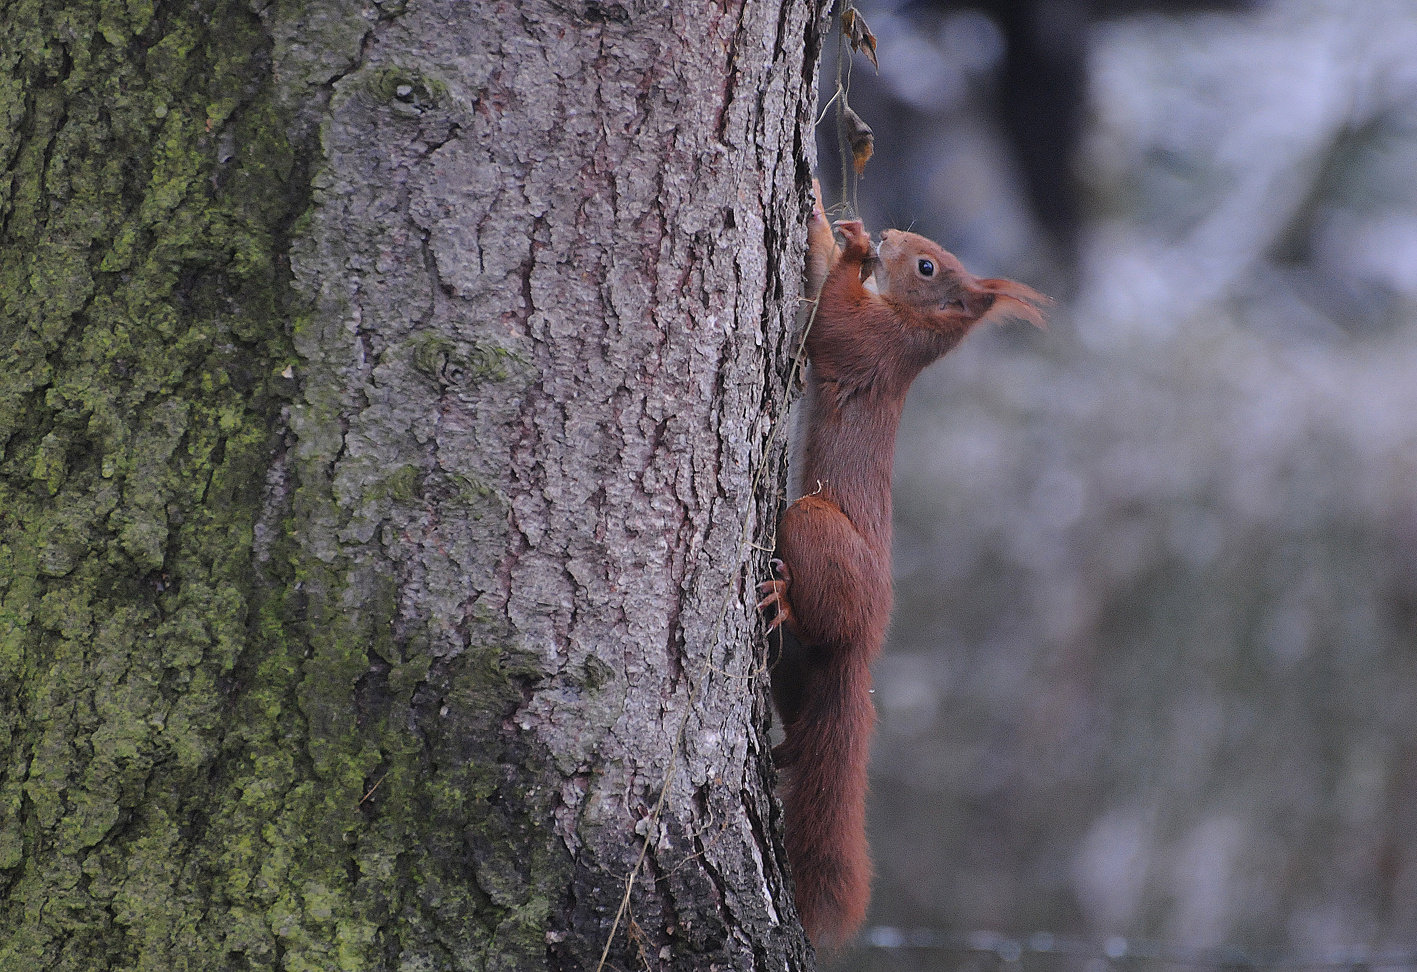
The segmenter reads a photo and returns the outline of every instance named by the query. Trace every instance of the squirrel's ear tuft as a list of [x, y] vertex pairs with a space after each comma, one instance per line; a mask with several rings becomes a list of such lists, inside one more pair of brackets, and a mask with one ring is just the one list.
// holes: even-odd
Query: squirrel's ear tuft
[[995, 319], [1010, 316], [1029, 323], [1041, 330], [1046, 329], [1046, 310], [1054, 303], [1052, 299], [1025, 285], [1011, 280], [990, 278], [977, 281], [979, 288], [997, 298], [986, 316]]

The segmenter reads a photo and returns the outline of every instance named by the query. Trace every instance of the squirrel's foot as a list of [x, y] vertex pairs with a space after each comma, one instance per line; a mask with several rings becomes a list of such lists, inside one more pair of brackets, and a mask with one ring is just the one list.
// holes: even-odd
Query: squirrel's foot
[[804, 296], [810, 301], [816, 301], [831, 269], [840, 257], [840, 248], [835, 238], [825, 212], [820, 182], [814, 179], [813, 184], [814, 199], [812, 216], [808, 226], [808, 250], [804, 278]]
[[793, 619], [791, 608], [787, 596], [791, 581], [791, 571], [782, 559], [774, 558], [769, 562], [779, 578], [759, 583], [758, 588], [759, 595], [764, 595], [757, 605], [758, 611], [766, 613], [770, 607], [774, 613], [768, 620], [768, 631], [773, 630], [784, 624], [791, 626]]
[[810, 226], [812, 232], [823, 231], [830, 235], [831, 227], [825, 212], [823, 194], [819, 179], [813, 178], [813, 209]]

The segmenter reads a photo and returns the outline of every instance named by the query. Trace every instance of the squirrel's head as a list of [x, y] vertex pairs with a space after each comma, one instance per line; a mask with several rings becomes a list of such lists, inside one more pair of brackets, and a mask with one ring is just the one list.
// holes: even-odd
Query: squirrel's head
[[988, 316], [1011, 316], [1023, 319], [1041, 328], [1045, 322], [1042, 308], [1052, 301], [1026, 286], [1009, 280], [976, 278], [966, 270], [954, 256], [935, 243], [917, 234], [895, 230], [885, 230], [877, 252], [878, 262], [873, 274], [876, 292], [889, 302], [909, 308], [943, 330], [961, 333]]

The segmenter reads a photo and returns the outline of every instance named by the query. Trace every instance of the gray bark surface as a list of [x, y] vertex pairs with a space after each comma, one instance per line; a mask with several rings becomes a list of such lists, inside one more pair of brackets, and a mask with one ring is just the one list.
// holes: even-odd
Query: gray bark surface
[[[650, 13], [649, 8], [589, 4], [574, 12], [538, 5], [412, 7], [367, 43], [359, 68], [335, 84], [309, 245], [292, 261], [298, 282], [316, 301], [313, 341], [296, 340], [308, 359], [306, 403], [294, 412], [297, 432], [341, 419], [348, 431], [302, 453], [301, 462], [329, 467], [334, 506], [327, 531], [306, 541], [315, 557], [348, 555], [367, 604], [390, 572], [399, 578], [394, 642], [422, 639], [434, 681], [480, 657], [515, 669], [522, 696], [493, 730], [527, 756], [500, 788], [524, 803], [570, 893], [548, 886], [553, 953], [569, 967], [594, 962], [638, 855], [636, 829], [651, 845], [620, 934], [631, 928], [626, 963], [642, 951], [677, 968], [800, 961], [800, 942], [788, 926], [762, 737], [761, 657], [755, 650], [744, 517], [759, 536], [775, 514], [771, 492], [754, 495], [752, 477], [780, 407], [782, 356], [796, 275], [778, 255], [797, 251], [814, 56], [807, 9], [790, 5]], [[479, 861], [479, 884], [520, 904], [546, 874], [509, 879], [515, 859]], [[420, 501], [362, 512], [358, 500], [405, 470]], [[415, 709], [418, 724], [460, 719], [447, 705]], [[671, 787], [657, 821], [651, 815], [667, 781]], [[461, 730], [476, 763], [476, 731]]]

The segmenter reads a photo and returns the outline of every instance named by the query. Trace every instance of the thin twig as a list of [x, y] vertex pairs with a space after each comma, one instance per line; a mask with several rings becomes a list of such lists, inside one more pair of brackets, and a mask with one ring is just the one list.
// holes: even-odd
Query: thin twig
[[357, 805], [362, 806], [373, 794], [387, 777], [388, 773], [386, 772], [363, 796]]

